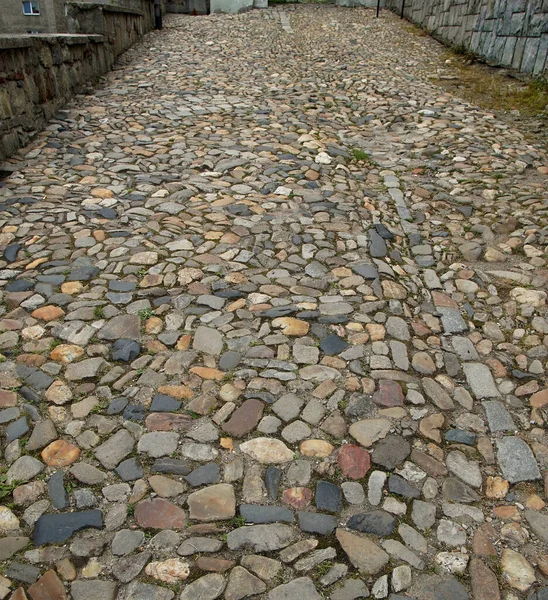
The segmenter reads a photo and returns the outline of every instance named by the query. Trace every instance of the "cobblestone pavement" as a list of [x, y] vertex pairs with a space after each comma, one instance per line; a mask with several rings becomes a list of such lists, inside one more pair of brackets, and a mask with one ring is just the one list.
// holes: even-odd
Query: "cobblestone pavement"
[[0, 425], [3, 460], [0, 518], [0, 598], [51, 600], [291, 599], [544, 600], [548, 597], [548, 513], [546, 509], [548, 321], [546, 317], [548, 214], [547, 157], [502, 121], [431, 85], [430, 76], [448, 71], [439, 45], [429, 38], [410, 35], [394, 15], [375, 20], [371, 11], [304, 6], [206, 18], [171, 17], [163, 33], [151, 34], [127, 54], [94, 95], [76, 98], [23, 153], [19, 168], [0, 187], [2, 317], [0, 321]]

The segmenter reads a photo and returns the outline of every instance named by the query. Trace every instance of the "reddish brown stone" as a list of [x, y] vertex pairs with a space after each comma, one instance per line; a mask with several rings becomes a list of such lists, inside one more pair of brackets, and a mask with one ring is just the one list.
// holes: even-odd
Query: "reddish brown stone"
[[432, 332], [431, 331], [423, 322], [419, 321], [415, 321], [411, 323], [411, 325], [415, 334], [420, 337], [426, 336], [431, 334]]
[[193, 390], [189, 387], [185, 385], [166, 385], [158, 387], [158, 392], [162, 394], [166, 394], [178, 399], [188, 399], [193, 398], [194, 394]]
[[17, 395], [14, 391], [0, 390], [0, 408], [4, 408], [16, 406], [17, 402]]
[[313, 494], [311, 489], [302, 487], [295, 487], [284, 490], [282, 497], [282, 501], [285, 503], [290, 505], [295, 508], [299, 509], [307, 507], [311, 502]]
[[257, 425], [263, 415], [264, 405], [260, 400], [254, 399], [248, 399], [239, 408], [235, 410], [231, 417], [222, 427], [223, 430], [234, 437], [241, 437], [252, 431]]
[[433, 291], [432, 296], [434, 303], [436, 307], [445, 307], [458, 308], [458, 304], [451, 298], [444, 294], [439, 292]]
[[347, 431], [347, 425], [345, 420], [339, 410], [335, 410], [328, 416], [322, 424], [320, 428], [325, 432], [337, 439], [341, 439], [346, 435]]
[[21, 364], [26, 364], [24, 365], [30, 366], [41, 367], [47, 360], [45, 356], [37, 354], [21, 354], [17, 356], [16, 361]]
[[210, 380], [221, 380], [225, 377], [225, 373], [219, 370], [214, 368], [202, 367], [197, 366], [190, 369], [190, 372], [197, 375], [203, 379]]
[[195, 565], [199, 569], [205, 571], [222, 573], [232, 568], [236, 564], [235, 561], [222, 559], [211, 557], [204, 557], [202, 556], [196, 560]]
[[25, 292], [14, 292], [6, 294], [5, 299], [4, 297], [5, 302], [9, 309], [13, 309], [19, 306], [23, 302], [35, 293], [31, 291], [27, 291]]
[[498, 518], [502, 520], [512, 520], [517, 521], [521, 520], [521, 517], [519, 511], [516, 506], [512, 505], [501, 505], [503, 506], [498, 506], [493, 509], [493, 515]]
[[23, 588], [19, 586], [13, 593], [10, 597], [9, 600], [28, 600], [28, 598]]
[[82, 356], [84, 352], [83, 348], [79, 346], [71, 344], [61, 344], [52, 350], [50, 354], [50, 358], [55, 361], [64, 364], [68, 364], [72, 362]]
[[151, 500], [145, 500], [137, 504], [135, 511], [135, 517], [140, 527], [158, 529], [182, 529], [186, 521], [186, 515], [185, 511], [173, 504], [161, 498], [156, 498]]
[[150, 353], [154, 354], [158, 354], [164, 352], [168, 350], [167, 346], [166, 346], [158, 340], [149, 340], [146, 344], [146, 348]]
[[506, 368], [498, 359], [494, 358], [489, 358], [484, 361], [490, 368], [495, 378], [502, 378], [507, 376], [507, 372]]
[[530, 403], [531, 407], [536, 408], [543, 408], [548, 406], [548, 388], [541, 391], [539, 391], [532, 395], [530, 399]]
[[201, 415], [208, 415], [218, 404], [217, 400], [215, 396], [211, 394], [204, 393], [191, 400], [185, 407], [189, 411], [191, 411]]
[[63, 585], [54, 570], [49, 570], [35, 583], [28, 588], [28, 593], [33, 600], [66, 600], [67, 596]]
[[369, 452], [362, 447], [352, 444], [346, 444], [341, 447], [338, 456], [338, 464], [344, 476], [356, 480], [365, 476], [370, 468], [371, 462]]
[[198, 282], [193, 282], [188, 286], [187, 291], [189, 294], [196, 295], [206, 294], [209, 293], [207, 286]]
[[194, 534], [205, 535], [214, 533], [218, 533], [220, 531], [218, 526], [214, 523], [200, 523], [188, 527], [185, 531], [189, 534]]
[[64, 316], [65, 312], [59, 307], [52, 305], [46, 305], [35, 310], [30, 314], [33, 318], [42, 320], [47, 322], [55, 320], [60, 318]]
[[448, 471], [444, 464], [432, 457], [418, 450], [413, 449], [410, 456], [411, 460], [433, 477], [443, 476], [447, 475]]
[[479, 527], [474, 536], [473, 541], [473, 552], [479, 556], [496, 556], [497, 554], [496, 550], [492, 542], [497, 539], [497, 534], [492, 525], [487, 523]]
[[21, 321], [14, 319], [2, 319], [0, 322], [0, 331], [13, 331], [22, 329], [23, 325]]
[[54, 441], [41, 451], [41, 455], [42, 459], [48, 466], [59, 467], [67, 466], [75, 462], [80, 457], [80, 449], [76, 446], [65, 441], [65, 440], [60, 439]]
[[472, 586], [474, 600], [500, 600], [500, 592], [496, 576], [479, 558], [473, 558], [470, 565], [471, 584]]
[[76, 579], [77, 575], [76, 569], [73, 564], [69, 558], [65, 558], [56, 562], [55, 566], [56, 566], [57, 571], [61, 578], [67, 581], [72, 581]]
[[19, 486], [13, 490], [13, 499], [15, 505], [28, 505], [36, 501], [46, 490], [46, 485], [42, 480], [38, 480]]
[[149, 431], [187, 431], [192, 425], [192, 419], [187, 414], [165, 413], [152, 413], [145, 419], [145, 425]]
[[387, 407], [403, 406], [404, 396], [401, 387], [397, 382], [389, 380], [379, 380], [379, 390], [373, 394], [373, 399], [376, 404]]

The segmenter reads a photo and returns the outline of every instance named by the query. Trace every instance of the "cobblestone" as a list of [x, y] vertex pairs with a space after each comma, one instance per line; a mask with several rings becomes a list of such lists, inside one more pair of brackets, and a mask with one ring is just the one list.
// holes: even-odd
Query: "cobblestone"
[[410, 597], [418, 600], [477, 597], [522, 599], [544, 595], [547, 573], [546, 488], [548, 398], [547, 251], [546, 152], [504, 121], [436, 87], [431, 78], [452, 72], [439, 45], [431, 37], [411, 35], [393, 14], [315, 5], [287, 5], [238, 15], [168, 16], [164, 31], [148, 35], [127, 52], [91, 95], [79, 96], [51, 119], [50, 125], [10, 161], [15, 170], [0, 183], [0, 353], [0, 427], [7, 493], [0, 511], [0, 559], [14, 576], [0, 584], [12, 592], [22, 583], [31, 596], [42, 581], [79, 599], [100, 598], [307, 598]]

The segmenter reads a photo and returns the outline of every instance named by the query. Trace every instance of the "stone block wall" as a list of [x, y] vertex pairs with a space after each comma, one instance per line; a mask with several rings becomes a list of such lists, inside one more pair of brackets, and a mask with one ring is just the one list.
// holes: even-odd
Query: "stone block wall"
[[[444, 43], [465, 48], [482, 58], [490, 64], [506, 67], [535, 76], [548, 77], [548, 0], [405, 0], [404, 17], [424, 28], [435, 37]], [[402, 5], [402, 0], [385, 0], [386, 6], [399, 13]]]
[[28, 142], [35, 133], [41, 130], [60, 108], [76, 93], [81, 91], [112, 66], [114, 55], [112, 48], [107, 44], [102, 36], [74, 35], [52, 35], [48, 36], [0, 36], [0, 159], [6, 158]]
[[153, 28], [154, 22], [153, 4], [151, 0], [127, 0], [132, 6], [108, 6], [103, 4], [67, 5], [67, 22], [74, 33], [43, 35], [0, 35], [0, 160], [4, 159], [26, 144], [36, 132], [40, 131], [55, 114], [74, 94], [82, 92], [101, 75], [110, 70], [117, 56], [127, 49], [142, 35]]

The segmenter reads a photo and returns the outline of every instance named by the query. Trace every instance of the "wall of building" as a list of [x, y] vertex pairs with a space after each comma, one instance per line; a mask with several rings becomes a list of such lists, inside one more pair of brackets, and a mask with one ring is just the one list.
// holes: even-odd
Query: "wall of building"
[[57, 24], [56, 20], [59, 12], [58, 0], [39, 0], [40, 4], [40, 15], [24, 15], [22, 0], [0, 0], [1, 5], [0, 14], [0, 33], [27, 33], [33, 31], [41, 33], [53, 33], [57, 32]]
[[[464, 48], [484, 59], [490, 64], [511, 68], [518, 71], [536, 76], [548, 77], [548, 0], [405, 0], [404, 16], [409, 20], [421, 26], [442, 42]], [[388, 7], [399, 13], [402, 5], [402, 0], [385, 0]]]
[[151, 0], [130, 0], [134, 3], [140, 3], [141, 8], [123, 8], [103, 5], [87, 6], [81, 16], [81, 22], [76, 17], [82, 6], [76, 6], [70, 25], [75, 29], [90, 29], [86, 33], [37, 35], [0, 35], [0, 160], [4, 159], [26, 144], [73, 95], [86, 89], [101, 75], [110, 70], [118, 55], [128, 48], [142, 35], [153, 28], [154, 20]]

